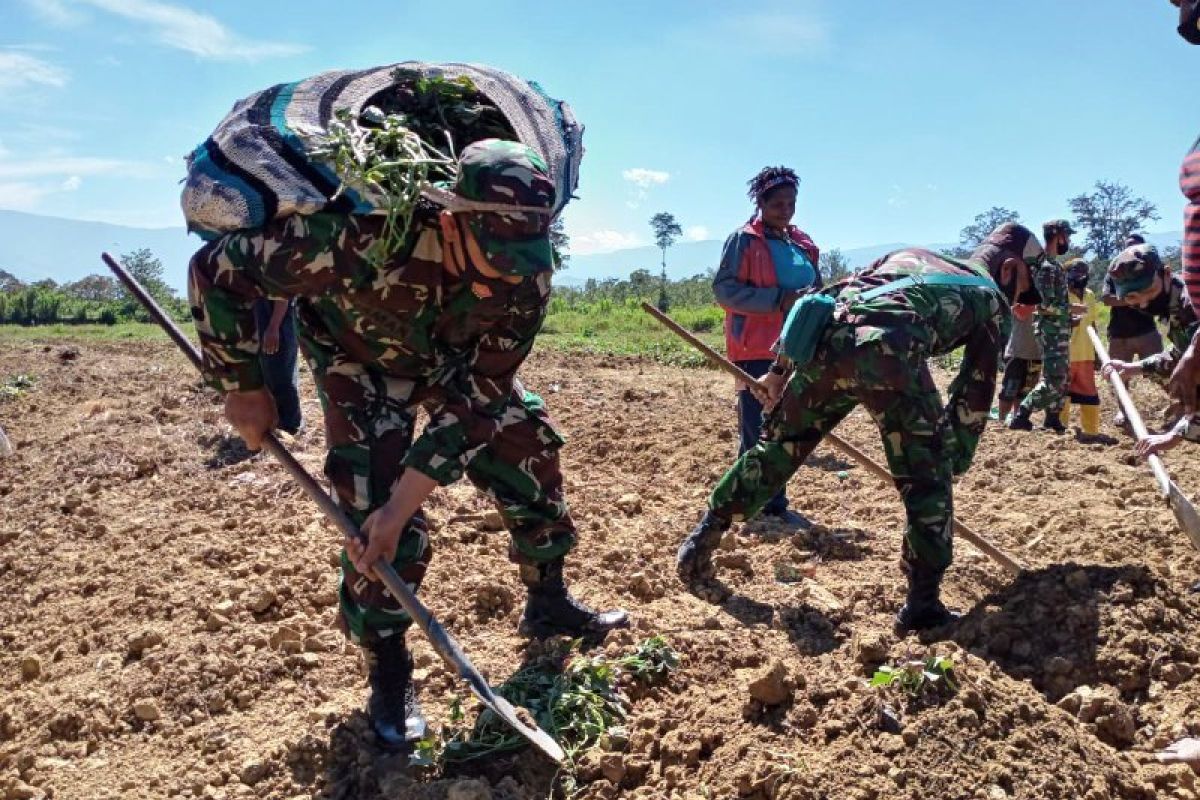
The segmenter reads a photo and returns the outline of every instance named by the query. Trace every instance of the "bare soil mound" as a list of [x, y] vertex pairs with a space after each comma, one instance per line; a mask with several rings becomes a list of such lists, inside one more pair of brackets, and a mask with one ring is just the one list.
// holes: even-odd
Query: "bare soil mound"
[[[966, 613], [938, 642], [896, 637], [891, 622], [904, 596], [897, 560], [904, 513], [894, 491], [823, 447], [788, 487], [794, 506], [816, 524], [800, 534], [757, 522], [735, 528], [722, 543], [718, 572], [729, 593], [714, 601], [688, 594], [674, 577], [674, 553], [736, 449], [732, 386], [720, 375], [639, 361], [538, 352], [523, 379], [544, 396], [568, 438], [563, 462], [581, 540], [567, 567], [574, 591], [593, 605], [628, 607], [637, 623], [603, 645], [614, 656], [648, 635], [664, 633], [683, 660], [665, 684], [633, 691], [627, 738], [586, 754], [576, 770], [581, 798], [1172, 798], [1200, 797], [1190, 770], [1154, 764], [1152, 749], [1200, 727], [1200, 596], [1191, 592], [1199, 561], [1123, 438], [1115, 447], [991, 427], [955, 498], [959, 517], [1030, 567], [1013, 579], [961, 541], [946, 584], [947, 601]], [[376, 748], [361, 710], [366, 688], [358, 654], [335, 630], [337, 536], [275, 463], [247, 454], [222, 422], [220, 404], [167, 345], [71, 345], [2, 345], [0, 376], [31, 372], [35, 386], [0, 404], [0, 422], [17, 450], [0, 469], [0, 797], [33, 798], [540, 798], [562, 785], [548, 764], [529, 751], [472, 762], [438, 775], [409, 772]], [[464, 484], [438, 493], [428, 508], [437, 550], [422, 596], [493, 683], [501, 683], [540, 651], [515, 634], [524, 594], [483, 498]], [[876, 667], [932, 653], [953, 659], [959, 690], [925, 699], [867, 685]], [[417, 635], [413, 636], [421, 698], [433, 723], [444, 724], [460, 687]], [[318, 406], [306, 384], [307, 430], [292, 443], [300, 462], [319, 474], [324, 454]], [[1200, 459], [1184, 445], [1167, 459], [1179, 484], [1194, 493], [1200, 485]], [[882, 461], [877, 432], [858, 411], [838, 431]], [[1149, 419], [1166, 402], [1144, 381], [1136, 392]]]

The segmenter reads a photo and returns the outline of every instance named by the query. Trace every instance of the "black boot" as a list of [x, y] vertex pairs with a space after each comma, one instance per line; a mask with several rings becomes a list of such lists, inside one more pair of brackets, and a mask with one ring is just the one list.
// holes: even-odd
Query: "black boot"
[[910, 565], [908, 578], [909, 584], [906, 602], [897, 615], [897, 626], [901, 632], [924, 630], [939, 627], [958, 620], [959, 615], [948, 610], [939, 599], [940, 585], [945, 570], [934, 570], [917, 563]]
[[1053, 411], [1048, 411], [1043, 425], [1044, 429], [1049, 430], [1057, 434], [1062, 434], [1066, 433], [1066, 428], [1062, 422], [1059, 414]]
[[628, 613], [620, 609], [602, 612], [594, 611], [571, 596], [565, 585], [563, 577], [563, 558], [537, 565], [520, 565], [520, 577], [529, 590], [527, 602], [518, 629], [521, 635], [542, 639], [557, 635], [564, 635], [580, 638], [599, 638], [612, 630], [629, 626]]
[[413, 664], [411, 653], [407, 650], [403, 633], [396, 633], [363, 647], [364, 658], [368, 668], [371, 693], [368, 703], [368, 713], [374, 730], [381, 743], [389, 749], [405, 749], [425, 736], [427, 724], [419, 705], [411, 679]]
[[1030, 418], [1030, 412], [1019, 406], [1013, 413], [1007, 427], [1013, 430], [1029, 431], [1033, 430], [1033, 424]]
[[719, 517], [708, 510], [698, 524], [680, 546], [677, 552], [677, 574], [683, 583], [690, 584], [698, 580], [710, 578], [714, 572], [711, 559], [719, 544], [723, 534], [730, 526], [730, 522]]

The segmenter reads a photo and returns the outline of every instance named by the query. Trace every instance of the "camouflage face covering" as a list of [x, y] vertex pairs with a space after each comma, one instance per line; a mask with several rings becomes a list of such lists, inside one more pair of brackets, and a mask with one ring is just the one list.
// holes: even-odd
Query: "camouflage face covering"
[[1156, 249], [1150, 245], [1141, 244], [1125, 249], [1114, 259], [1108, 273], [1113, 282], [1117, 298], [1123, 298], [1129, 294], [1147, 289], [1153, 282], [1156, 276], [1162, 273], [1164, 267]]
[[458, 178], [453, 188], [454, 194], [471, 201], [547, 209], [547, 214], [531, 213], [469, 212], [463, 214], [483, 256], [494, 269], [509, 275], [530, 276], [553, 269], [552, 251], [549, 240], [550, 210], [555, 204], [555, 188], [545, 163], [532, 149], [518, 142], [489, 139], [474, 143], [463, 150], [460, 156]]
[[1080, 292], [1087, 287], [1090, 271], [1088, 263], [1082, 259], [1077, 258], [1069, 262], [1065, 266], [1067, 273], [1068, 285], [1075, 291]]
[[983, 263], [1009, 302], [1013, 302], [1016, 297], [1018, 282], [1017, 270], [1003, 270], [1004, 263], [1011, 258], [1021, 259], [1031, 269], [1035, 268], [1045, 259], [1045, 252], [1035, 235], [1027, 228], [1017, 223], [1009, 222], [998, 226], [980, 245], [971, 256], [971, 260]]

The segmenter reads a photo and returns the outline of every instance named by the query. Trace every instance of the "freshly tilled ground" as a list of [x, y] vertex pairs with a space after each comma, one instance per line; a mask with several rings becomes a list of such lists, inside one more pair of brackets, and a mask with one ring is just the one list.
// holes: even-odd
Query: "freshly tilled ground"
[[[788, 487], [795, 507], [816, 524], [798, 535], [760, 522], [734, 528], [716, 557], [724, 592], [695, 597], [674, 578], [674, 553], [736, 449], [732, 386], [715, 372], [666, 368], [651, 362], [537, 352], [522, 377], [544, 396], [568, 438], [563, 465], [581, 540], [567, 571], [573, 590], [595, 606], [629, 608], [636, 624], [604, 645], [614, 655], [655, 632], [667, 635], [683, 662], [666, 684], [633, 690], [627, 742], [588, 753], [575, 768], [581, 798], [1182, 798], [1198, 797], [1190, 770], [1155, 764], [1152, 750], [1200, 727], [1200, 595], [1191, 593], [1199, 561], [1127, 447], [989, 427], [974, 467], [956, 488], [958, 516], [1029, 566], [1015, 579], [960, 541], [944, 594], [965, 616], [934, 641], [894, 635], [891, 621], [904, 596], [897, 560], [904, 513], [895, 492], [825, 447]], [[0, 469], [0, 798], [540, 798], [554, 792], [562, 777], [531, 751], [484, 760], [437, 775], [409, 771], [375, 746], [361, 711], [365, 682], [357, 653], [335, 629], [337, 535], [279, 467], [264, 457], [249, 458], [223, 422], [219, 402], [169, 347], [155, 344], [73, 344], [0, 344], [0, 377], [32, 372], [36, 387], [0, 404], [0, 421], [17, 450]], [[495, 684], [542, 651], [515, 634], [524, 594], [484, 500], [465, 484], [439, 492], [429, 506], [437, 554], [421, 594]], [[934, 653], [955, 662], [958, 692], [914, 699], [867, 685], [876, 666]], [[434, 724], [444, 724], [460, 686], [414, 633], [421, 697]], [[305, 382], [308, 430], [291, 444], [302, 463], [319, 475], [323, 454], [319, 407]], [[1184, 489], [1200, 488], [1200, 462], [1186, 444], [1167, 459]], [[858, 412], [838, 432], [881, 460], [877, 432]], [[1152, 423], [1164, 401], [1159, 390], [1142, 381], [1135, 392]]]

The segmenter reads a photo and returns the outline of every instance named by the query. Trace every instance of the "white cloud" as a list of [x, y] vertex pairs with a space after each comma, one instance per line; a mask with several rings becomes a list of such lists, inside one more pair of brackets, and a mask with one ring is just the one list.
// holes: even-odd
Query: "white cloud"
[[[190, 53], [200, 58], [227, 61], [257, 61], [269, 58], [294, 55], [309, 50], [307, 46], [291, 43], [256, 40], [244, 37], [231, 30], [212, 15], [160, 0], [24, 0], [25, 4], [44, 20], [57, 26], [74, 26], [88, 22], [84, 7], [114, 15], [149, 28], [155, 38], [160, 44]], [[120, 62], [109, 55], [100, 62], [111, 66]]]
[[761, 50], [793, 56], [827, 49], [830, 42], [829, 24], [817, 17], [793, 12], [764, 12], [743, 15], [729, 21], [733, 36], [744, 40]]
[[701, 52], [715, 52], [726, 58], [773, 58], [792, 59], [826, 55], [830, 51], [832, 39], [830, 27], [816, 3], [803, 0], [792, 0], [786, 7], [742, 13], [738, 12], [715, 18], [702, 19], [679, 28], [672, 36], [682, 45]]
[[683, 235], [684, 241], [703, 241], [710, 238], [710, 233], [707, 227], [700, 225], [687, 227]]
[[631, 168], [622, 171], [622, 178], [635, 187], [626, 201], [626, 206], [632, 209], [637, 209], [647, 197], [651, 188], [665, 184], [670, 178], [670, 173], [664, 171], [641, 168]]
[[610, 252], [641, 246], [643, 243], [637, 234], [613, 230], [602, 230], [571, 236], [571, 255], [585, 255]]
[[104, 158], [63, 155], [28, 157], [19, 157], [14, 153], [0, 149], [0, 208], [28, 211], [36, 210], [47, 197], [80, 190], [85, 181], [85, 176], [113, 176], [123, 180], [161, 178], [164, 168], [154, 163]]
[[12, 159], [0, 160], [0, 179], [24, 179], [44, 177], [95, 175], [100, 174], [119, 174], [129, 177], [145, 177], [148, 173], [149, 165], [140, 163], [104, 158], [65, 156], [63, 157]]
[[86, 17], [61, 0], [24, 0], [24, 4], [49, 23], [56, 25], [63, 26], [78, 24], [84, 21]]
[[0, 182], [0, 208], [12, 210], [26, 211], [35, 209], [45, 196], [54, 192], [53, 187], [38, 185], [27, 182]]
[[665, 184], [670, 179], [670, 173], [663, 171], [641, 168], [631, 168], [623, 171], [622, 176], [625, 181], [632, 183], [642, 189], [648, 189], [653, 186]]
[[149, 27], [161, 44], [207, 59], [233, 61], [255, 61], [267, 58], [293, 55], [306, 51], [307, 47], [297, 44], [246, 39], [229, 29], [213, 16], [195, 11], [185, 7], [155, 0], [78, 0], [76, 1]]
[[70, 74], [60, 67], [30, 54], [9, 49], [0, 49], [0, 96], [21, 89], [34, 86], [60, 88], [66, 84]]

